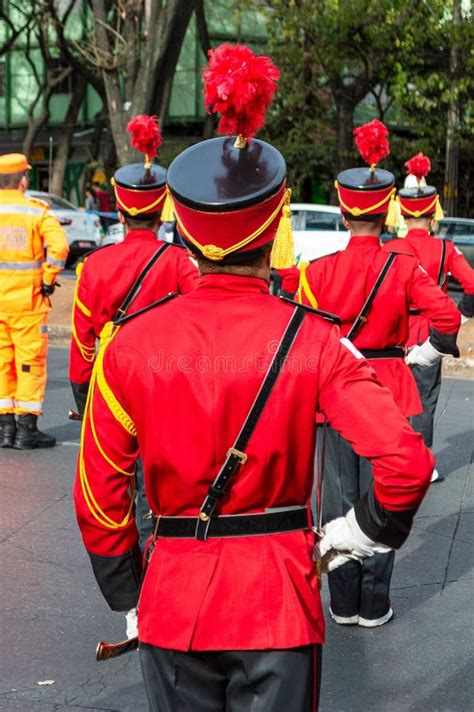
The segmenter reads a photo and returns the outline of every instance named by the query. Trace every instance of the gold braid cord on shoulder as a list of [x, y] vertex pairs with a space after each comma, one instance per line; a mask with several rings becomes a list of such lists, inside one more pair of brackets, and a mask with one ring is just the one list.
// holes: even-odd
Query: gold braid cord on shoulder
[[84, 360], [91, 363], [95, 360], [95, 345], [92, 347], [87, 346], [82, 343], [78, 337], [75, 322], [75, 309], [78, 308], [85, 316], [90, 317], [92, 313], [80, 299], [78, 295], [80, 278], [83, 267], [83, 263], [78, 263], [76, 270], [77, 277], [74, 292], [74, 301], [72, 315], [72, 326], [71, 324], [72, 335], [79, 349], [81, 355]]
[[310, 287], [307, 277], [306, 271], [308, 264], [302, 262], [300, 270], [300, 279], [299, 286], [297, 294], [297, 301], [302, 304], [302, 295], [304, 294], [307, 298], [309, 302], [311, 307], [318, 308], [318, 302], [315, 296]]
[[[110, 411], [116, 419], [129, 434], [135, 436], [136, 432], [133, 422], [116, 398], [106, 380], [103, 367], [104, 354], [108, 344], [112, 341], [119, 329], [111, 324], [107, 324], [104, 328], [101, 335], [101, 344], [99, 352], [94, 368], [88, 392], [82, 429], [79, 459], [79, 471], [81, 486], [85, 502], [93, 517], [104, 527], [112, 530], [124, 528], [129, 523], [134, 503], [135, 487], [134, 472], [128, 472], [119, 467], [105, 452], [98, 438], [93, 415], [94, 399], [94, 392], [96, 385]], [[95, 498], [87, 476], [84, 457], [84, 447], [85, 433], [87, 422], [89, 422], [94, 442], [103, 459], [116, 471], [127, 477], [131, 477], [131, 491], [129, 508], [121, 522], [116, 522], [108, 516], [100, 506]]]

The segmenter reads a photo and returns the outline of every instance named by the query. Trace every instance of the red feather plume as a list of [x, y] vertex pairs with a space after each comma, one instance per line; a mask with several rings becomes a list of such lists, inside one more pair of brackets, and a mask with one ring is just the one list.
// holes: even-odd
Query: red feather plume
[[388, 129], [383, 123], [376, 119], [358, 128], [354, 129], [353, 133], [355, 138], [355, 142], [361, 156], [371, 167], [374, 166], [390, 154], [390, 150], [388, 138]]
[[161, 145], [162, 141], [161, 133], [156, 116], [142, 115], [137, 115], [127, 124], [127, 130], [131, 135], [131, 143], [134, 148], [146, 155], [148, 161], [151, 161], [157, 154], [158, 149]]
[[266, 111], [276, 92], [276, 82], [280, 77], [280, 72], [268, 56], [256, 56], [247, 46], [223, 44], [217, 48], [209, 51], [209, 62], [203, 74], [205, 85], [205, 105], [208, 113], [219, 112], [221, 116], [217, 129], [220, 134], [231, 135], [241, 135], [245, 138], [251, 138], [264, 124]]
[[431, 169], [431, 163], [428, 157], [421, 152], [419, 152], [404, 164], [407, 170], [407, 174], [414, 175], [417, 179], [418, 182], [420, 182], [422, 178], [427, 176]]

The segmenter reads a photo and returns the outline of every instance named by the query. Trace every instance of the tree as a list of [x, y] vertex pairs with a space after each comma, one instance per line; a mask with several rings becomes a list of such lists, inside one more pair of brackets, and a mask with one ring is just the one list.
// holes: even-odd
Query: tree
[[91, 72], [100, 74], [108, 111], [110, 126], [120, 165], [133, 160], [133, 152], [129, 145], [126, 126], [132, 115], [143, 113], [155, 113], [163, 117], [168, 106], [172, 81], [185, 33], [196, 4], [196, 0], [118, 0], [114, 3], [103, 0], [91, 0], [92, 24], [83, 41], [69, 43], [69, 51], [77, 59], [78, 54]]
[[354, 156], [352, 135], [354, 111], [361, 101], [370, 94], [376, 99], [381, 116], [387, 109], [380, 100], [392, 83], [394, 65], [408, 61], [407, 49], [411, 51], [414, 36], [421, 48], [426, 47], [426, 33], [420, 33], [420, 28], [438, 22], [444, 3], [434, 0], [429, 4], [416, 0], [410, 3], [405, 0], [288, 0], [263, 0], [271, 20], [269, 24], [271, 53], [282, 70], [292, 72], [294, 66], [288, 62], [289, 54], [297, 48], [306, 65], [306, 72], [317, 78], [318, 90], [329, 89], [334, 109], [333, 117], [336, 134], [336, 158], [338, 171], [350, 165]]

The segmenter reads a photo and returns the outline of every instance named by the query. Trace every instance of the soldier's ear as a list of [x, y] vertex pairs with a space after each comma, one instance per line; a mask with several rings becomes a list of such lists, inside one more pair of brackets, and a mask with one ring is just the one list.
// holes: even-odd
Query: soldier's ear
[[125, 219], [121, 211], [119, 209], [118, 214], [118, 218], [120, 223], [124, 225], [125, 225]]
[[26, 175], [25, 175], [20, 179], [19, 188], [22, 192], [23, 192], [27, 190], [28, 186], [28, 179]]

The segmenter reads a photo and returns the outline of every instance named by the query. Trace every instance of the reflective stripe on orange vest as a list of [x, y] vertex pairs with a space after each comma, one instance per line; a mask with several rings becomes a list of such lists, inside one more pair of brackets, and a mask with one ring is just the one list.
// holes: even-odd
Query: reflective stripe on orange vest
[[39, 261], [12, 262], [0, 262], [0, 269], [9, 270], [32, 270], [37, 269], [42, 267], [43, 261], [39, 259]]

